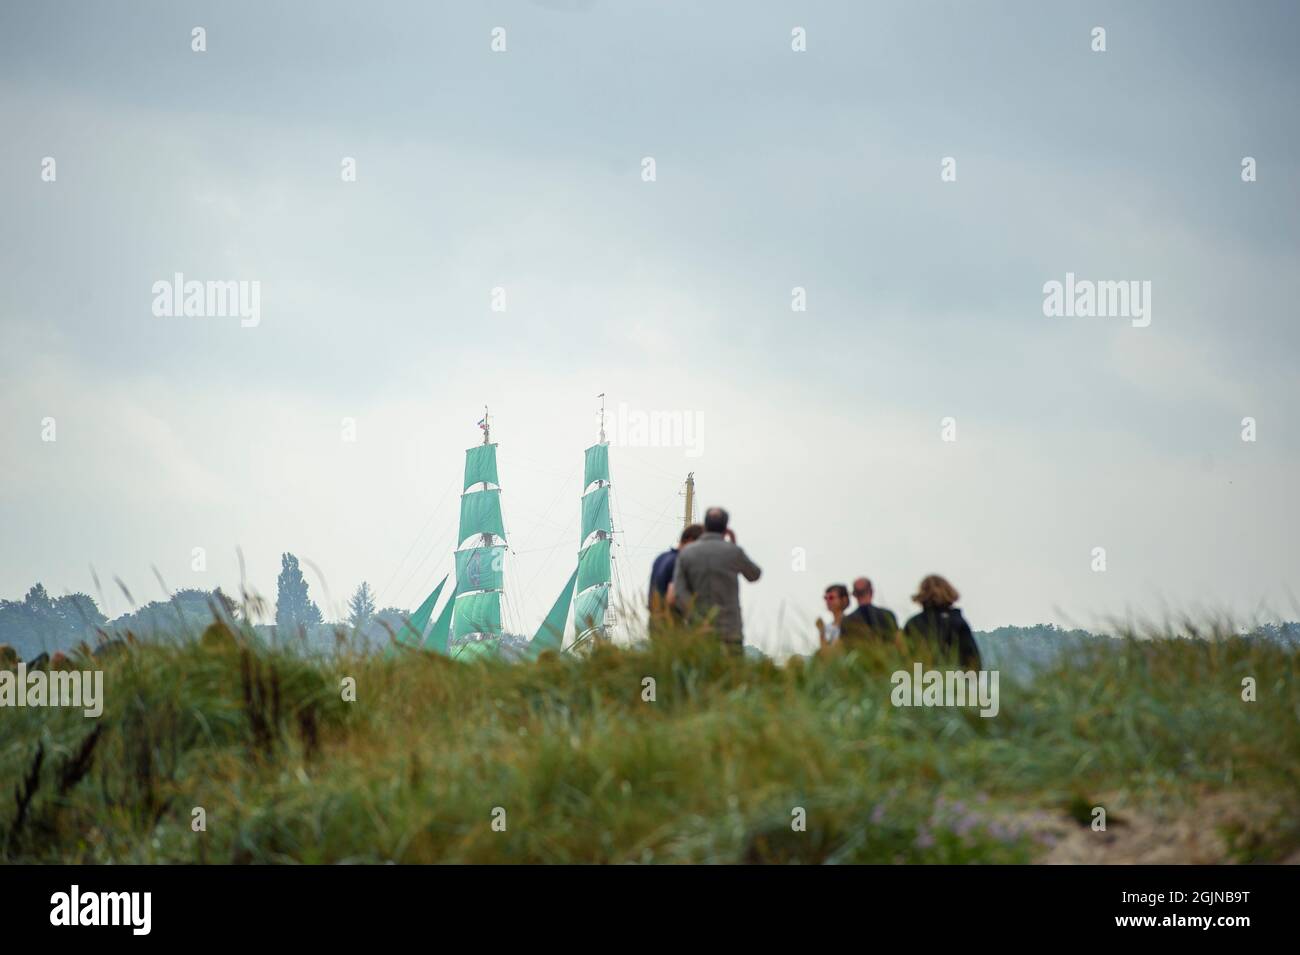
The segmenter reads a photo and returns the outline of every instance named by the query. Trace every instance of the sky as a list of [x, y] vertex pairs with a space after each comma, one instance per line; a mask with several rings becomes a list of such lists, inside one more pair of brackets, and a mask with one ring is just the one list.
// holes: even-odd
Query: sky
[[[1235, 622], [1300, 617], [1296, 488], [1300, 481], [1300, 327], [1296, 312], [1300, 12], [1292, 4], [860, 2], [108, 3], [13, 1], [0, 6], [0, 596], [17, 599], [38, 579], [54, 594], [89, 591], [111, 617], [146, 601], [183, 586], [238, 590], [244, 585], [273, 600], [282, 551], [297, 554], [328, 619], [364, 579], [384, 606], [415, 607], [450, 568], [463, 457], [490, 406], [508, 538], [507, 623], [531, 634], [571, 571], [577, 547], [582, 450], [597, 439], [600, 392], [610, 415], [617, 579], [631, 602], [682, 525], [682, 481], [694, 471], [700, 504], [727, 506], [739, 541], [765, 574], [743, 590], [747, 640], [769, 651], [810, 647], [825, 585], [870, 575], [880, 603], [905, 618], [922, 575], [947, 575], [975, 629], [1046, 622], [1075, 626], [1222, 614]], [[1076, 280], [1151, 283], [1147, 318], [1044, 314], [1045, 284]], [[259, 283], [258, 316], [155, 314], [155, 283], [185, 280]], [[652, 413], [677, 417], [688, 431], [661, 436], [616, 427]]]

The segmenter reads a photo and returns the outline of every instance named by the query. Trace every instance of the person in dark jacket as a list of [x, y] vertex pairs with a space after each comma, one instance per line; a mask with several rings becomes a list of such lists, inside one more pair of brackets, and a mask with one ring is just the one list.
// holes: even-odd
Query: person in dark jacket
[[673, 607], [674, 594], [672, 586], [676, 562], [681, 549], [697, 539], [703, 534], [704, 528], [699, 524], [690, 524], [685, 527], [680, 536], [678, 547], [670, 549], [659, 555], [653, 563], [650, 581], [649, 605], [652, 615], [665, 614], [668, 609]]
[[871, 581], [865, 577], [859, 577], [854, 582], [852, 591], [858, 605], [852, 613], [845, 615], [841, 632], [843, 637], [851, 642], [855, 639], [874, 639], [886, 641], [892, 641], [899, 628], [896, 618], [892, 611], [872, 604], [874, 590]]
[[961, 666], [968, 669], [980, 669], [980, 655], [971, 630], [959, 609], [953, 606], [959, 598], [959, 594], [947, 580], [937, 575], [929, 575], [923, 579], [912, 600], [921, 605], [922, 611], [907, 621], [904, 632], [910, 640], [931, 642], [941, 653], [950, 654], [956, 650]]

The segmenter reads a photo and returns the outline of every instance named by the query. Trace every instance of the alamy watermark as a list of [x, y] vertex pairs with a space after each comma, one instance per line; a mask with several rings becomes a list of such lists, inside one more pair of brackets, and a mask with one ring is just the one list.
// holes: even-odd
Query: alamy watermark
[[625, 403], [620, 403], [614, 416], [609, 440], [612, 445], [628, 447], [684, 447], [686, 457], [700, 457], [703, 452], [703, 416], [701, 412], [678, 410], [648, 410], [632, 409]]
[[920, 662], [915, 662], [912, 672], [898, 669], [891, 676], [891, 703], [896, 707], [919, 706], [980, 707], [979, 716], [987, 718], [995, 717], [1000, 710], [999, 693], [999, 670], [957, 671], [925, 670]]
[[1076, 280], [1074, 272], [1067, 272], [1064, 283], [1052, 279], [1043, 285], [1043, 314], [1048, 317], [1114, 317], [1131, 319], [1132, 327], [1148, 327], [1151, 321], [1151, 280], [1102, 281]]
[[22, 707], [51, 706], [82, 707], [87, 718], [98, 718], [103, 712], [103, 671], [59, 670], [35, 670], [28, 673], [25, 662], [18, 662], [16, 671], [0, 670], [0, 707]]
[[243, 328], [256, 327], [260, 324], [260, 281], [252, 280], [207, 281], [185, 280], [183, 273], [175, 273], [172, 280], [159, 280], [152, 284], [152, 313], [157, 317], [238, 317]]
[[152, 893], [148, 891], [112, 892], [82, 892], [77, 884], [72, 884], [69, 892], [56, 892], [51, 897], [50, 924], [54, 926], [130, 926], [133, 934], [139, 936], [150, 934]]

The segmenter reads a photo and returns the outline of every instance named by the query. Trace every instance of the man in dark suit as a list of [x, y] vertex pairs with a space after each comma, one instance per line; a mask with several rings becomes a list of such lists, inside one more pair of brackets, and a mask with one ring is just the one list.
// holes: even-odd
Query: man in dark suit
[[859, 577], [854, 582], [852, 591], [858, 605], [852, 613], [845, 615], [842, 630], [842, 636], [847, 639], [861, 639], [892, 640], [898, 629], [898, 624], [895, 616], [890, 610], [873, 605], [873, 585], [867, 577]]

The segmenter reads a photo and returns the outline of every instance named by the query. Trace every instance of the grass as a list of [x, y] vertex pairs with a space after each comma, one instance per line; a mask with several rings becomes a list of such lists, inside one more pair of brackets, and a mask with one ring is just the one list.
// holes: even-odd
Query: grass
[[[546, 657], [534, 664], [457, 663], [426, 655], [310, 657], [266, 648], [214, 625], [200, 641], [133, 645], [105, 660], [105, 711], [98, 721], [61, 708], [0, 709], [0, 862], [496, 862], [1027, 862], [1051, 848], [1026, 820], [1048, 813], [1086, 836], [1093, 806], [1105, 805], [1117, 829], [1127, 814], [1156, 807], [1194, 815], [1206, 798], [1225, 799], [1258, 819], [1221, 824], [1207, 814], [1200, 825], [1223, 828], [1225, 861], [1272, 861], [1300, 848], [1300, 692], [1296, 654], [1266, 642], [1247, 640], [1123, 640], [1082, 650], [1026, 685], [1002, 679], [999, 716], [984, 720], [973, 709], [892, 707], [889, 675], [916, 659], [893, 648], [781, 666], [723, 655], [706, 639], [681, 634], [637, 651], [602, 648], [588, 657]], [[1242, 701], [1242, 678], [1257, 680], [1257, 702]], [[356, 702], [344, 701], [340, 684], [355, 679]], [[206, 814], [206, 832], [192, 830], [196, 806]]]

